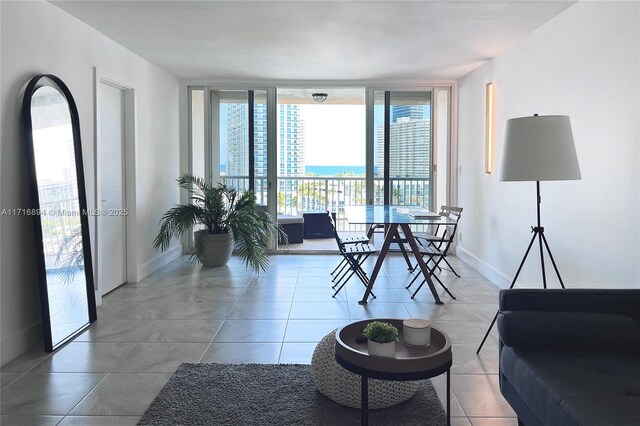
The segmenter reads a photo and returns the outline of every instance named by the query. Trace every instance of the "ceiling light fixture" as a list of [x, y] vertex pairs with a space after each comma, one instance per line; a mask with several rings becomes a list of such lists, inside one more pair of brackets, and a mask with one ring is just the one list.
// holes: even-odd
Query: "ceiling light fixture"
[[328, 95], [327, 93], [313, 93], [312, 96], [315, 101], [321, 103], [325, 101], [327, 99]]

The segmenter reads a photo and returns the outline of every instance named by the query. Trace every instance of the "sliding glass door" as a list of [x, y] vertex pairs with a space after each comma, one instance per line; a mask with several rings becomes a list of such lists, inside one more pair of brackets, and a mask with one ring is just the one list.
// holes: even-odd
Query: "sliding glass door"
[[227, 185], [236, 189], [240, 192], [250, 190], [255, 191], [259, 204], [266, 205], [267, 201], [267, 119], [266, 90], [210, 90], [214, 135], [214, 140], [218, 138], [219, 160], [219, 171], [220, 177]]
[[373, 145], [373, 169], [368, 171], [372, 174], [374, 183], [373, 202], [379, 205], [385, 204], [415, 206], [432, 209], [433, 142], [432, 115], [432, 94], [431, 90], [411, 91], [392, 91], [374, 90], [373, 95], [373, 119], [371, 124], [374, 128], [371, 132]]
[[[336, 213], [338, 231], [357, 231], [357, 227], [350, 226], [344, 216], [344, 207], [348, 205], [383, 204], [418, 206], [437, 212], [440, 204], [449, 204], [453, 182], [449, 168], [454, 152], [450, 148], [451, 126], [451, 86], [402, 90], [394, 88], [280, 88], [270, 87], [189, 87], [189, 133], [190, 137], [189, 170], [204, 176], [213, 183], [223, 182], [241, 192], [255, 190], [258, 204], [264, 205], [275, 218], [277, 213], [299, 216], [304, 212], [329, 210]], [[316, 94], [326, 95], [322, 100]]]
[[278, 114], [277, 163], [278, 212], [289, 215], [301, 215], [305, 212], [333, 212], [339, 231], [347, 227], [344, 211], [345, 205], [364, 205], [366, 198], [365, 170], [366, 146], [365, 130], [366, 123], [365, 88], [278, 88], [277, 105]]

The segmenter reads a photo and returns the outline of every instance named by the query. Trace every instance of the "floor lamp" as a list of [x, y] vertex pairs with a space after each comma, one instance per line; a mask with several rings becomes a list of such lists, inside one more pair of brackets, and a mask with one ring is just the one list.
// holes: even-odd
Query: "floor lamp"
[[[546, 273], [544, 261], [544, 253], [545, 249], [550, 259], [562, 289], [564, 284], [550, 250], [540, 218], [540, 181], [565, 180], [580, 180], [581, 176], [570, 123], [569, 116], [541, 116], [537, 115], [511, 119], [507, 121], [499, 178], [500, 181], [536, 181], [537, 223], [532, 229], [532, 237], [509, 289], [513, 288], [532, 247], [537, 239], [540, 254], [543, 288], [547, 289]], [[482, 348], [497, 319], [497, 312], [477, 351], [477, 355]]]

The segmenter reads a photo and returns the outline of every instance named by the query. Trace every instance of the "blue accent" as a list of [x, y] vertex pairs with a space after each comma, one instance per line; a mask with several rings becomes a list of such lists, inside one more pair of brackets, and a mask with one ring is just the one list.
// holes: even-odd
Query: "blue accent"
[[[329, 176], [344, 175], [365, 176], [366, 170], [366, 166], [345, 166], [323, 165], [306, 165], [305, 168], [305, 174], [307, 175], [311, 174], [317, 176]], [[377, 166], [376, 168], [375, 172], [377, 172]]]

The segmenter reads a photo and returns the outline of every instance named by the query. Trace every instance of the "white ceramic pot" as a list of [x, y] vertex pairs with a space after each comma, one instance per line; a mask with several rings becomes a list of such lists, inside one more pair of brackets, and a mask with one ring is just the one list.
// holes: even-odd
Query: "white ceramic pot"
[[383, 357], [394, 357], [396, 348], [396, 342], [383, 343], [379, 343], [369, 340], [368, 341], [368, 351], [370, 355], [378, 356]]
[[231, 233], [221, 234], [210, 234], [205, 230], [203, 231], [197, 231], [196, 234], [203, 233], [207, 233], [207, 242], [206, 244], [203, 258], [201, 260], [204, 267], [218, 267], [226, 265], [232, 254], [234, 246], [234, 241]]
[[403, 337], [405, 345], [410, 347], [423, 348], [430, 346], [431, 324], [428, 320], [414, 318], [403, 321]]

